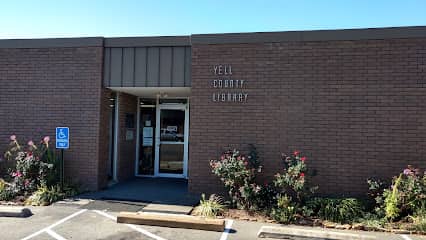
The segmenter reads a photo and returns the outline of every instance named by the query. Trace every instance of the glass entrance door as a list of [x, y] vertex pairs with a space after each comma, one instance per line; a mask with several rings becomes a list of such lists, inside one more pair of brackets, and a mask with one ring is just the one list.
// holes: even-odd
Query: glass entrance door
[[160, 104], [157, 113], [157, 123], [156, 134], [157, 138], [156, 151], [156, 158], [155, 175], [167, 177], [179, 177], [183, 178], [187, 176], [187, 169], [188, 147], [187, 143], [188, 129], [188, 113], [186, 104]]

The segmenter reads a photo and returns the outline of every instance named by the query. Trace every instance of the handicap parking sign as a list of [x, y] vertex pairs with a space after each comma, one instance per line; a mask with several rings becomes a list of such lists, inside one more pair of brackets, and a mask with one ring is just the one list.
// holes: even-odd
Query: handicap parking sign
[[67, 127], [57, 127], [56, 130], [56, 148], [59, 149], [68, 149], [69, 147], [69, 128]]

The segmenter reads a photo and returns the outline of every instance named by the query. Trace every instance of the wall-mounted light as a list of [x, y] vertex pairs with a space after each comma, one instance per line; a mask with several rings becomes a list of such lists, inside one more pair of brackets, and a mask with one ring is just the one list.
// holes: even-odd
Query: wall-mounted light
[[110, 97], [109, 100], [110, 102], [109, 107], [114, 108], [115, 106], [115, 98], [114, 97]]

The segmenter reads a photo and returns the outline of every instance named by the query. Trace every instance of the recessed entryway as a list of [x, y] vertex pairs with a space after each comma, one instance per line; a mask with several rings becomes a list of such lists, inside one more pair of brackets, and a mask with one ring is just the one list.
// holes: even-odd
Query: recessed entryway
[[187, 178], [188, 159], [189, 112], [188, 99], [177, 98], [171, 99], [162, 99], [164, 98], [151, 99], [139, 98], [137, 128], [136, 154], [135, 175], [140, 176], [180, 178]]

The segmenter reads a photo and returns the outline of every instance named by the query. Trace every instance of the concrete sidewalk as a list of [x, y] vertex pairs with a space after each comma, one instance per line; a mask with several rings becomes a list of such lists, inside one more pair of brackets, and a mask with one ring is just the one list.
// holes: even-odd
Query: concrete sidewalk
[[121, 183], [119, 183], [107, 189], [96, 192], [83, 194], [76, 197], [81, 198], [103, 200], [135, 201], [137, 202], [152, 203], [176, 205], [194, 206], [198, 204], [200, 196], [188, 193], [188, 189], [187, 180], [183, 179], [152, 178], [151, 178], [137, 178]]

